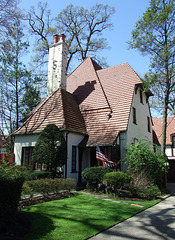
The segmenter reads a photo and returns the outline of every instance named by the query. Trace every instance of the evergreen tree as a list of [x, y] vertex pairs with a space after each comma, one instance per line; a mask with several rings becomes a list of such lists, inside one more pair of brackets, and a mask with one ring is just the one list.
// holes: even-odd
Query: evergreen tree
[[53, 124], [48, 124], [45, 128], [41, 133], [37, 141], [33, 151], [32, 156], [33, 161], [39, 163], [43, 163], [47, 165], [47, 170], [50, 171], [55, 170], [58, 168], [56, 167], [61, 167], [65, 164], [66, 160], [66, 142], [62, 133], [57, 126]]

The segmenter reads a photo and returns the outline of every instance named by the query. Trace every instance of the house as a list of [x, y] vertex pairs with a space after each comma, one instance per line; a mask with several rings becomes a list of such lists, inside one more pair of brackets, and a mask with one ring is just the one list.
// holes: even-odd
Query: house
[[[173, 116], [167, 118], [167, 122], [166, 139], [166, 147], [165, 152], [168, 158], [169, 168], [167, 176], [167, 181], [170, 182], [175, 182], [175, 116]], [[153, 125], [154, 139], [153, 139], [156, 144], [161, 145], [162, 135], [162, 118], [153, 118]]]
[[[65, 35], [54, 35], [54, 44], [50, 46], [49, 53], [48, 79], [47, 90], [48, 96], [26, 117], [22, 126], [15, 131], [15, 143], [14, 148], [15, 158], [15, 162], [20, 165], [30, 165], [32, 152], [34, 146], [41, 132], [47, 124], [54, 123], [63, 131], [67, 144], [67, 162], [64, 169], [64, 176], [74, 178], [78, 181], [81, 181], [81, 173], [85, 168], [99, 164], [96, 159], [96, 146], [99, 146], [108, 159], [117, 162], [125, 159], [125, 148], [136, 141], [140, 138], [146, 138], [152, 141], [152, 121], [149, 106], [148, 99], [152, 92], [143, 92], [143, 88], [142, 81], [133, 69], [126, 63], [104, 69], [95, 62], [92, 58], [88, 57], [73, 71], [66, 77], [67, 55], [67, 47], [65, 43]], [[121, 170], [127, 169], [123, 160], [120, 165]]]

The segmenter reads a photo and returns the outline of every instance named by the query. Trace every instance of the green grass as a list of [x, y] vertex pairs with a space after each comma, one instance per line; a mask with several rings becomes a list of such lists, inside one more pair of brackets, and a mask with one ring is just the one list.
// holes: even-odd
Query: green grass
[[116, 203], [95, 198], [91, 196], [80, 194], [78, 194], [73, 197], [61, 200], [57, 200], [34, 205], [27, 207], [21, 211], [24, 215], [30, 217], [32, 224], [30, 234], [24, 240], [40, 240], [38, 239], [47, 240], [82, 240], [94, 235], [124, 220], [149, 207], [157, 203], [159, 201], [132, 202], [144, 206], [144, 208], [135, 207], [133, 206], [120, 203]]

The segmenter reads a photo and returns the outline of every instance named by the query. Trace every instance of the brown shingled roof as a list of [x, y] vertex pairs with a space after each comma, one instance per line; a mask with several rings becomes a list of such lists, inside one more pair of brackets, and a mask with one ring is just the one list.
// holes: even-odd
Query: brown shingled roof
[[[119, 132], [127, 129], [131, 106], [135, 87], [135, 84], [142, 83], [140, 79], [133, 69], [126, 63], [117, 66], [104, 69], [97, 67], [92, 59], [88, 57], [80, 64], [78, 68], [73, 71], [73, 73], [68, 76], [67, 81], [67, 90], [74, 94], [77, 98], [80, 105], [80, 109], [85, 121], [86, 127], [89, 137], [87, 144], [89, 146], [96, 145], [113, 144], [116, 139]], [[112, 110], [112, 117], [108, 119], [108, 117]]]
[[125, 131], [127, 130], [133, 96], [136, 84], [142, 83], [140, 79], [133, 69], [126, 63], [116, 66], [103, 69], [93, 60], [89, 56], [67, 77], [67, 91], [59, 89], [48, 98], [42, 101], [28, 116], [25, 121], [23, 126], [16, 131], [15, 134], [38, 133], [42, 131], [47, 124], [52, 123], [56, 124], [60, 128], [69, 130], [88, 135], [86, 146], [103, 145], [113, 145], [120, 131]]
[[86, 133], [86, 129], [85, 127], [83, 118], [80, 113], [78, 105], [74, 96], [66, 91], [62, 89], [59, 89], [56, 91], [49, 97], [44, 100], [29, 114], [24, 123], [20, 128], [16, 130], [14, 134], [24, 134], [39, 133], [49, 124], [56, 124], [60, 129], [64, 129], [81, 133]]
[[[166, 132], [167, 130], [166, 137], [166, 144], [170, 144], [172, 143], [171, 136], [173, 134], [175, 134], [175, 116], [171, 117], [168, 117], [167, 120], [167, 128]], [[153, 130], [155, 131], [159, 144], [161, 144], [162, 136], [162, 118], [153, 118]]]

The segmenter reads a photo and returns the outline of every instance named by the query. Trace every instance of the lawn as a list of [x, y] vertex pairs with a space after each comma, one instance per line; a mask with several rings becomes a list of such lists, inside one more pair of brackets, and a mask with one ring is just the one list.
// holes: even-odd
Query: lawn
[[34, 205], [24, 208], [21, 212], [26, 216], [28, 216], [32, 223], [30, 233], [24, 240], [40, 240], [38, 239], [47, 240], [82, 240], [92, 236], [124, 220], [149, 207], [157, 203], [159, 201], [155, 201], [133, 202], [133, 203], [141, 205], [145, 207], [141, 208], [136, 206], [132, 206], [125, 201], [125, 203], [115, 203], [111, 201], [107, 201], [95, 198], [91, 196], [87, 195], [80, 194], [76, 194], [75, 196], [70, 198], [59, 200], [52, 201]]

